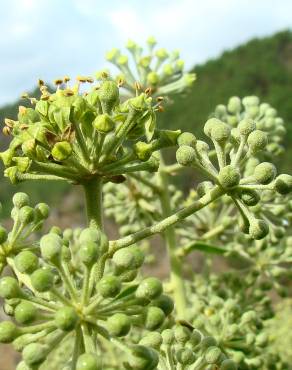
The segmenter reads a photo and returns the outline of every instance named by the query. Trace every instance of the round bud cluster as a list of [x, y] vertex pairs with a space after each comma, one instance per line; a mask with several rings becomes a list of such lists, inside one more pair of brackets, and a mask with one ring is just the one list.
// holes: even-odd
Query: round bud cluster
[[[255, 96], [248, 96], [241, 99], [235, 96], [230, 98], [226, 106], [221, 104], [215, 108], [214, 117], [226, 123], [231, 127], [237, 127], [241, 135], [252, 135], [249, 139], [251, 151], [255, 154], [260, 150], [264, 150], [268, 154], [271, 159], [275, 156], [283, 153], [283, 149], [281, 142], [286, 133], [286, 129], [282, 118], [277, 116], [277, 111], [268, 104], [266, 103], [260, 103], [259, 98]], [[267, 135], [259, 134], [258, 130], [265, 133]]]
[[31, 238], [34, 232], [40, 230], [49, 215], [49, 207], [44, 203], [39, 203], [34, 207], [30, 206], [30, 200], [27, 194], [20, 192], [22, 193], [16, 193], [13, 197], [13, 206], [11, 213], [11, 217], [14, 223], [12, 230], [9, 234], [3, 226], [0, 226], [0, 273], [8, 262], [8, 258], [13, 258], [17, 270], [22, 273], [33, 272], [38, 266], [37, 256], [35, 254], [31, 245]]
[[[289, 194], [292, 182], [289, 175], [284, 174], [277, 177], [276, 167], [271, 162], [262, 162], [257, 158], [253, 157], [257, 152], [262, 151], [266, 148], [268, 141], [267, 133], [256, 128], [256, 123], [252, 117], [243, 117], [231, 131], [229, 124], [217, 118], [211, 118], [204, 124], [204, 133], [211, 139], [214, 149], [212, 151], [207, 143], [192, 138], [191, 134], [181, 134], [178, 138], [179, 147], [176, 153], [177, 162], [183, 166], [193, 167], [199, 170], [206, 176], [208, 181], [201, 182], [197, 189], [197, 194], [211, 205], [199, 211], [200, 220], [188, 219], [192, 222], [200, 223], [200, 229], [205, 231], [203, 238], [213, 234], [214, 230], [216, 236], [223, 235], [223, 231], [233, 223], [227, 220], [234, 216], [235, 209], [239, 211], [240, 215], [239, 221], [241, 230], [251, 238], [257, 240], [263, 239], [268, 235], [270, 223], [273, 229], [274, 222], [270, 215], [260, 211], [263, 204], [262, 194], [267, 190], [284, 195]], [[212, 215], [216, 206], [214, 201], [206, 200], [215, 196], [220, 191], [225, 197], [216, 202], [223, 204], [231, 201], [231, 207], [223, 209], [220, 215], [226, 217], [223, 224], [217, 226]], [[231, 105], [234, 112], [241, 107], [237, 98], [231, 101]], [[182, 230], [181, 234], [191, 240], [193, 235], [189, 238], [187, 230]], [[256, 99], [247, 99], [248, 104], [254, 104]], [[180, 256], [188, 252], [188, 248], [179, 252]], [[198, 233], [198, 239], [202, 238], [202, 233]], [[275, 235], [282, 233], [277, 229]], [[223, 214], [226, 209], [227, 215]], [[229, 196], [229, 201], [226, 196]]]
[[238, 185], [240, 180], [240, 174], [239, 170], [231, 165], [227, 165], [220, 170], [218, 175], [218, 179], [222, 187], [226, 189], [232, 188]]
[[[170, 140], [166, 143], [156, 138], [156, 112], [158, 108], [152, 101], [149, 92], [137, 94], [120, 104], [119, 91], [120, 84], [103, 75], [103, 79], [84, 94], [79, 92], [81, 83], [94, 83], [93, 79], [89, 77], [78, 77], [75, 85], [69, 87], [68, 80], [57, 80], [57, 90], [51, 94], [43, 84], [40, 88], [41, 92], [41, 99], [31, 98], [32, 108], [19, 107], [20, 112], [16, 121], [8, 120], [13, 127], [10, 133], [13, 137], [8, 149], [0, 154], [6, 168], [5, 174], [14, 183], [30, 179], [63, 180], [80, 184], [96, 177], [97, 166], [99, 174], [107, 181], [118, 182], [124, 181], [123, 173], [143, 171], [155, 172], [158, 168], [160, 162], [150, 155], [149, 158], [129, 154], [136, 150], [136, 140], [146, 138], [153, 151], [158, 150], [160, 145], [165, 146], [175, 145], [175, 139]], [[23, 222], [28, 223], [32, 221], [33, 214], [27, 204], [26, 197], [14, 200], [21, 206], [20, 216]], [[42, 205], [38, 213], [43, 216], [46, 211]], [[170, 130], [160, 130], [166, 132], [165, 136], [170, 138]]]
[[167, 361], [177, 368], [182, 367], [187, 370], [194, 368], [195, 365], [200, 364], [201, 367], [215, 366], [219, 369], [227, 369], [236, 370], [237, 368], [235, 362], [227, 358], [226, 354], [220, 349], [215, 338], [210, 336], [206, 336], [200, 331], [192, 328], [192, 326], [188, 323], [175, 325], [172, 329], [165, 329], [160, 333], [149, 333], [140, 340], [139, 346], [149, 346], [158, 358], [162, 358], [162, 362]]
[[191, 166], [195, 163], [196, 159], [196, 153], [194, 149], [191, 146], [183, 145], [181, 146], [180, 146], [176, 153], [176, 158], [178, 163], [183, 166]]
[[[0, 297], [4, 299], [7, 312], [14, 317], [16, 324], [9, 321], [0, 324], [0, 342], [5, 343], [13, 343], [15, 349], [21, 352], [23, 360], [19, 366], [29, 367], [40, 366], [59, 343], [62, 343], [67, 334], [87, 331], [93, 340], [99, 340], [99, 335], [105, 335], [116, 339], [128, 335], [132, 327], [153, 331], [159, 329], [168, 319], [174, 308], [172, 300], [164, 294], [161, 281], [150, 277], [139, 281], [135, 279], [144, 261], [144, 253], [135, 245], [118, 250], [108, 259], [108, 242], [104, 234], [97, 229], [89, 227], [85, 229], [73, 231], [68, 229], [63, 232], [56, 227], [40, 239], [39, 249], [21, 251], [14, 259], [16, 272], [22, 274], [24, 283], [23, 289], [16, 278], [7, 276], [0, 279]], [[101, 369], [101, 359], [86, 350], [76, 360], [76, 369]], [[97, 273], [101, 260], [107, 255], [106, 265], [101, 273]], [[91, 326], [94, 320], [97, 326]]]
[[[159, 189], [160, 183], [160, 177], [146, 172], [140, 175], [136, 174], [136, 178], [129, 177], [126, 183], [120, 184], [117, 186], [111, 183], [106, 184], [104, 187], [105, 191], [104, 200], [105, 213], [108, 217], [112, 217], [119, 226], [120, 235], [125, 236], [131, 234], [151, 225], [162, 218], [160, 201], [157, 198], [155, 190]], [[182, 198], [182, 192], [177, 190], [175, 186], [169, 185], [169, 191], [172, 201], [173, 209], [180, 209]], [[151, 188], [139, 181], [140, 178], [153, 186]]]
[[[199, 284], [197, 283], [193, 295], [190, 299], [194, 302], [192, 307], [193, 325], [199, 330], [205, 333], [209, 348], [205, 356], [206, 360], [210, 363], [220, 357], [219, 349], [233, 360], [226, 359], [222, 364], [222, 369], [237, 368], [245, 368], [250, 369], [249, 364], [253, 361], [262, 361], [265, 356], [263, 349], [268, 345], [268, 337], [262, 333], [263, 322], [260, 314], [248, 308], [249, 304], [244, 305], [247, 299], [247, 289], [246, 285], [242, 286], [243, 282], [235, 284], [232, 292], [230, 283], [231, 279], [229, 273], [229, 287], [225, 286], [225, 290], [222, 289], [222, 279], [219, 275], [216, 279], [221, 282], [221, 286], [211, 280], [211, 284], [206, 285], [205, 281], [201, 279]], [[242, 294], [238, 299], [228, 298], [228, 295], [235, 297], [234, 292]], [[221, 289], [222, 293], [222, 297], [215, 294]], [[233, 276], [238, 279], [244, 280], [234, 274]], [[217, 347], [219, 342], [219, 348]]]
[[[115, 48], [106, 53], [106, 59], [115, 66], [117, 67], [120, 73], [115, 77], [111, 77], [121, 83], [128, 93], [135, 95], [135, 89], [150, 90], [156, 98], [157, 97], [181, 92], [189, 88], [193, 83], [196, 77], [194, 73], [186, 73], [184, 70], [184, 62], [180, 58], [179, 52], [176, 50], [170, 53], [165, 48], [155, 49], [156, 41], [152, 38], [147, 39], [147, 46], [151, 52], [144, 55], [142, 47], [132, 40], [128, 41], [126, 47], [132, 59], [129, 63], [128, 56], [121, 53], [121, 51]], [[97, 78], [101, 77], [103, 73], [98, 71]]]

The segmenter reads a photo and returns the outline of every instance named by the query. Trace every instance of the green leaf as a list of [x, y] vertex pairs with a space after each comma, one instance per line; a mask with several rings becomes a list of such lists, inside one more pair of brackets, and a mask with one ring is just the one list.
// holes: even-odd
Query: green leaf
[[154, 134], [156, 126], [156, 118], [155, 114], [151, 112], [150, 114], [149, 112], [149, 116], [145, 123], [145, 134], [148, 142], [151, 140]]
[[39, 112], [41, 115], [46, 116], [48, 114], [49, 104], [47, 101], [41, 100], [39, 101], [38, 101], [35, 107], [35, 110]]
[[223, 255], [228, 252], [228, 250], [222, 247], [217, 246], [201, 242], [194, 242], [181, 249], [181, 251], [179, 251], [179, 254], [186, 255], [192, 252], [193, 251], [201, 251], [205, 253], [220, 255]]
[[121, 293], [117, 295], [114, 300], [118, 300], [126, 297], [134, 293], [137, 289], [139, 284], [134, 284], [136, 285], [132, 285], [126, 288], [120, 292]]

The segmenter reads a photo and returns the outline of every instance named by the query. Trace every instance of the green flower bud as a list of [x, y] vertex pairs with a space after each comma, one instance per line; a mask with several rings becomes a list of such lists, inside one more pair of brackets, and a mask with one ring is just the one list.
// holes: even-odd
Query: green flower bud
[[151, 57], [149, 56], [145, 56], [147, 57], [143, 57], [139, 59], [139, 65], [142, 67], [147, 69], [150, 65], [151, 61]]
[[161, 336], [162, 334], [163, 344], [167, 345], [171, 345], [173, 343], [174, 339], [175, 339], [173, 330], [170, 329], [166, 329], [162, 331]]
[[229, 112], [235, 114], [239, 112], [240, 112], [241, 106], [241, 101], [239, 97], [235, 96], [234, 96], [230, 98], [228, 102], [227, 108]]
[[253, 176], [254, 176], [256, 181], [261, 184], [268, 184], [272, 181], [273, 181], [276, 175], [276, 170], [275, 166], [271, 163], [267, 162], [263, 162], [261, 163], [255, 167]]
[[28, 169], [31, 163], [31, 160], [29, 158], [25, 157], [13, 157], [13, 160], [16, 165], [18, 171], [22, 173], [25, 173]]
[[174, 335], [177, 342], [180, 343], [184, 344], [185, 343], [189, 340], [191, 336], [191, 332], [187, 327], [183, 326], [177, 326], [174, 331]]
[[202, 155], [207, 154], [210, 149], [209, 145], [205, 142], [200, 140], [197, 140], [196, 148], [199, 154]]
[[172, 76], [174, 73], [174, 69], [172, 65], [171, 64], [167, 64], [163, 66], [163, 73], [167, 76]]
[[260, 102], [258, 97], [256, 96], [247, 96], [242, 99], [243, 106], [244, 105], [246, 107], [250, 106], [259, 105], [259, 101]]
[[79, 319], [78, 315], [73, 307], [63, 307], [56, 312], [55, 317], [55, 323], [58, 328], [64, 331], [70, 331], [74, 329]]
[[159, 328], [161, 326], [165, 319], [165, 315], [163, 311], [160, 308], [153, 306], [147, 309], [145, 320], [145, 325], [146, 329], [151, 330], [155, 330]]
[[98, 282], [97, 287], [97, 289], [100, 294], [105, 298], [114, 297], [120, 292], [121, 288], [121, 283], [119, 279], [115, 276], [105, 276]]
[[22, 145], [21, 147], [23, 154], [29, 158], [34, 158], [36, 155], [36, 140], [34, 139], [29, 139], [31, 140], [26, 140]]
[[264, 332], [257, 335], [256, 340], [256, 345], [257, 345], [263, 348], [267, 346], [269, 341], [269, 337], [268, 337], [267, 333], [264, 333]]
[[94, 126], [96, 130], [102, 133], [107, 133], [111, 131], [115, 128], [115, 123], [108, 114], [101, 114], [97, 116], [93, 122], [93, 126]]
[[240, 199], [241, 197], [242, 202], [248, 206], [253, 206], [257, 205], [260, 200], [260, 197], [257, 191], [250, 189], [244, 189], [246, 190], [241, 190], [239, 193]]
[[206, 349], [214, 346], [217, 346], [217, 342], [215, 338], [210, 336], [207, 336], [202, 339], [201, 344], [202, 349]]
[[217, 296], [215, 296], [210, 299], [210, 306], [217, 308], [221, 308], [224, 304], [224, 300], [221, 298]]
[[9, 178], [12, 184], [18, 184], [20, 180], [19, 179], [19, 172], [17, 167], [15, 166], [14, 166], [7, 168], [4, 172], [4, 176]]
[[98, 245], [94, 242], [87, 241], [82, 244], [78, 252], [80, 260], [86, 265], [89, 266], [96, 262], [97, 262], [99, 252], [98, 247]]
[[275, 227], [274, 230], [274, 234], [276, 238], [280, 239], [284, 237], [286, 232], [285, 228], [283, 227]]
[[175, 62], [175, 67], [177, 71], [183, 71], [185, 63], [183, 60], [180, 59]]
[[30, 344], [29, 344], [23, 349], [22, 356], [25, 363], [30, 366], [39, 365], [46, 359], [47, 355], [47, 347], [38, 343], [32, 343]]
[[177, 359], [178, 362], [183, 365], [188, 365], [192, 364], [195, 360], [195, 355], [191, 349], [187, 348], [183, 348], [179, 350], [176, 355]]
[[48, 218], [50, 210], [49, 206], [45, 203], [40, 203], [35, 206], [35, 212], [38, 219], [43, 220]]
[[156, 57], [162, 61], [168, 58], [168, 56], [169, 56], [167, 51], [165, 50], [167, 49], [162, 48], [160, 49], [158, 49], [155, 53]]
[[15, 156], [15, 151], [10, 149], [9, 149], [5, 151], [0, 153], [0, 157], [2, 160], [5, 167], [10, 167], [12, 165], [14, 154]]
[[106, 53], [106, 60], [110, 61], [111, 62], [116, 60], [120, 54], [120, 51], [116, 48], [114, 48], [112, 49]]
[[123, 282], [130, 282], [134, 280], [137, 276], [138, 272], [138, 269], [134, 270], [127, 271], [123, 271], [123, 268], [122, 270], [122, 274], [118, 267], [117, 272], [117, 274], [121, 274], [119, 276], [120, 281]]
[[151, 156], [153, 151], [152, 148], [151, 144], [140, 141], [135, 144], [134, 149], [135, 153], [140, 160], [143, 161], [148, 161]]
[[57, 142], [54, 146], [51, 152], [51, 153], [53, 157], [56, 161], [63, 161], [70, 157], [71, 155], [73, 150], [72, 147], [70, 143], [66, 141], [61, 141], [63, 142]]
[[40, 292], [45, 292], [49, 290], [53, 285], [54, 281], [54, 277], [53, 273], [49, 270], [48, 269], [40, 268], [33, 272], [31, 276], [31, 281], [33, 288]]
[[4, 321], [0, 323], [0, 343], [10, 343], [16, 338], [19, 333], [18, 329], [15, 324], [10, 321]]
[[19, 218], [21, 222], [22, 223], [26, 225], [27, 224], [31, 223], [34, 219], [35, 213], [33, 208], [29, 206], [23, 206], [19, 211]]
[[33, 303], [26, 301], [22, 301], [21, 303], [16, 306], [14, 313], [15, 318], [18, 323], [22, 324], [26, 324], [30, 323], [36, 319], [37, 313], [37, 309], [34, 305]]
[[230, 136], [230, 133], [231, 131], [228, 125], [222, 122], [220, 122], [212, 127], [211, 132], [211, 139], [221, 144], [223, 144], [227, 141]]
[[49, 233], [41, 238], [40, 242], [40, 246], [42, 257], [47, 261], [49, 261], [53, 263], [57, 263], [59, 260], [61, 254], [62, 244], [62, 240], [60, 236], [56, 234], [52, 233]]
[[176, 159], [179, 164], [183, 166], [191, 166], [196, 160], [196, 155], [195, 151], [192, 147], [185, 145], [181, 145], [176, 152]]
[[258, 240], [262, 239], [269, 234], [269, 227], [267, 223], [263, 220], [259, 219], [254, 219], [250, 222], [249, 233], [249, 234], [253, 239]]
[[154, 300], [153, 300], [151, 304], [154, 306], [158, 307], [164, 312], [165, 316], [167, 316], [171, 314], [171, 313], [174, 309], [174, 303], [172, 299], [168, 296], [163, 294], [161, 296]]
[[119, 98], [119, 91], [118, 87], [116, 83], [112, 81], [104, 81], [100, 87], [98, 91], [99, 98], [101, 102], [104, 112], [105, 113], [109, 113], [114, 107], [118, 102]]
[[259, 130], [255, 130], [249, 134], [247, 141], [251, 152], [254, 153], [265, 149], [266, 145], [268, 144], [268, 138], [266, 133], [262, 131]]
[[150, 278], [146, 278], [141, 282], [136, 291], [136, 296], [139, 298], [145, 298], [151, 300], [155, 299], [161, 295], [163, 290], [161, 282], [159, 279], [152, 277], [148, 277]]
[[156, 369], [158, 364], [159, 360], [158, 354], [152, 349], [141, 345], [136, 345], [132, 347], [131, 355], [129, 360], [129, 364], [131, 369], [140, 370], [152, 370]]
[[62, 235], [62, 231], [60, 227], [56, 226], [52, 226], [49, 232], [51, 234], [56, 234], [60, 236]]
[[215, 114], [216, 118], [217, 116], [220, 117], [224, 117], [227, 113], [227, 111], [225, 105], [221, 104], [220, 104], [216, 106], [215, 110]]
[[71, 239], [73, 236], [73, 230], [70, 228], [68, 228], [64, 230], [63, 233], [63, 239], [66, 240], [71, 240]]
[[229, 359], [227, 359], [223, 361], [220, 366], [220, 370], [237, 370], [237, 366], [235, 362]]
[[21, 208], [28, 205], [29, 203], [29, 198], [27, 194], [25, 193], [19, 192], [14, 195], [12, 199], [13, 203], [13, 205], [17, 208]]
[[257, 315], [255, 311], [249, 310], [251, 311], [244, 312], [241, 318], [241, 323], [244, 324], [255, 322], [257, 319]]
[[100, 370], [101, 368], [101, 364], [98, 358], [95, 354], [91, 353], [85, 353], [81, 355], [78, 358], [76, 366], [76, 370]]
[[154, 85], [154, 86], [158, 84], [159, 82], [159, 75], [155, 72], [151, 72], [147, 74], [147, 83], [152, 86]]
[[2, 244], [7, 240], [8, 234], [5, 228], [4, 227], [0, 225], [0, 244]]
[[124, 66], [128, 64], [128, 57], [125, 55], [120, 55], [117, 59], [116, 63], [121, 66]]
[[131, 270], [139, 268], [142, 266], [145, 257], [143, 252], [141, 251], [139, 247], [134, 246], [130, 246], [119, 250], [114, 254], [113, 259], [113, 260], [115, 264], [119, 269], [126, 270], [131, 269]]
[[246, 136], [250, 135], [256, 128], [256, 126], [255, 122], [251, 119], [250, 119], [246, 118], [248, 119], [243, 119], [243, 120], [239, 122], [238, 127], [239, 131], [241, 135]]
[[159, 350], [162, 343], [162, 337], [160, 333], [156, 332], [151, 332], [153, 333], [149, 333], [139, 341], [139, 344], [144, 346], [153, 348], [157, 350]]
[[208, 181], [204, 181], [200, 183], [199, 183], [196, 190], [200, 198], [202, 197], [211, 190], [214, 186], [214, 184], [212, 182]]
[[108, 318], [107, 323], [107, 328], [112, 336], [122, 337], [128, 334], [131, 328], [131, 323], [130, 318], [126, 315], [122, 313], [117, 313]]
[[199, 343], [200, 345], [201, 339], [202, 341], [202, 336], [200, 332], [198, 330], [194, 330], [191, 334], [191, 336], [189, 340], [190, 346], [191, 344], [192, 348], [195, 348]]
[[241, 179], [239, 170], [235, 167], [231, 165], [227, 165], [220, 170], [218, 177], [218, 179], [223, 188], [231, 188], [239, 184], [240, 179], [240, 177]]
[[21, 291], [17, 281], [15, 278], [8, 276], [1, 278], [0, 283], [0, 297], [7, 299], [17, 298], [21, 296]]
[[223, 122], [216, 118], [211, 118], [205, 123], [204, 128], [204, 132], [206, 136], [211, 137], [211, 133], [212, 129], [218, 126], [220, 127], [221, 126]]
[[97, 229], [89, 227], [90, 228], [86, 228], [83, 230], [82, 231], [79, 237], [79, 240], [82, 245], [82, 243], [91, 242], [98, 242], [100, 239], [100, 235]]
[[[246, 357], [244, 353], [239, 351], [235, 351], [237, 352], [233, 352], [233, 359], [236, 364], [238, 364], [242, 363], [245, 359], [245, 357]], [[236, 368], [237, 370], [237, 367]]]
[[275, 181], [275, 190], [280, 194], [285, 195], [291, 192], [292, 190], [292, 176], [286, 174], [282, 174], [278, 176]]
[[215, 346], [212, 346], [208, 348], [205, 354], [205, 359], [208, 364], [216, 364], [219, 360], [222, 354], [221, 349]]
[[177, 144], [180, 146], [189, 146], [193, 148], [196, 148], [197, 139], [196, 138], [192, 133], [187, 132], [183, 132], [182, 135], [181, 133], [177, 139]]
[[153, 45], [154, 47], [157, 43], [156, 39], [152, 36], [151, 36], [147, 38], [147, 43], [148, 45], [153, 47]]
[[157, 172], [159, 167], [159, 160], [156, 156], [152, 155], [148, 161], [146, 162], [147, 164], [147, 168], [145, 165], [145, 171], [150, 172]]

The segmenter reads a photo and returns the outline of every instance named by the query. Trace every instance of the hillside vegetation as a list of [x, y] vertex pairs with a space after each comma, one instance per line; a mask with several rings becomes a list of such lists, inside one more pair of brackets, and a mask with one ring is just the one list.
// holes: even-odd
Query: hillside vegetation
[[[255, 39], [230, 51], [226, 51], [218, 58], [197, 66], [193, 70], [197, 75], [198, 79], [189, 93], [183, 97], [177, 97], [175, 103], [167, 107], [166, 111], [159, 117], [162, 127], [167, 128], [175, 128], [179, 127], [183, 130], [202, 134], [201, 129], [208, 116], [213, 110], [217, 104], [226, 104], [229, 97], [235, 95], [242, 97], [248, 95], [257, 95], [264, 101], [268, 102], [278, 110], [279, 114], [285, 121], [288, 129], [290, 143], [292, 136], [292, 31], [283, 31], [270, 37]], [[41, 192], [49, 197], [55, 197], [66, 191], [67, 187], [60, 184], [54, 185], [54, 192], [50, 191], [51, 187], [48, 187], [48, 191], [41, 190], [40, 185], [36, 184], [32, 193], [30, 184], [29, 192], [34, 194], [36, 202]], [[25, 101], [19, 100], [13, 104], [5, 106], [0, 109], [0, 123], [6, 117], [15, 118], [17, 114], [17, 108], [19, 104], [25, 105]], [[10, 186], [7, 180], [1, 180], [0, 201], [5, 204], [5, 200], [9, 194], [14, 191], [14, 187]], [[291, 172], [291, 161], [289, 157], [292, 153], [292, 148], [288, 148], [284, 158], [281, 162], [282, 169]], [[18, 189], [28, 189], [25, 184], [21, 184]], [[2, 135], [1, 142], [2, 147], [5, 139]]]
[[[179, 127], [183, 130], [202, 134], [201, 129], [208, 116], [218, 104], [226, 104], [229, 97], [235, 95], [242, 97], [249, 95], [258, 95], [262, 101], [266, 101], [278, 110], [278, 114], [285, 120], [289, 134], [287, 139], [291, 144], [292, 130], [292, 31], [284, 31], [267, 38], [255, 39], [230, 51], [226, 51], [218, 58], [197, 66], [193, 70], [197, 75], [197, 80], [189, 94], [183, 97], [177, 97], [175, 103], [167, 109], [160, 119], [164, 127], [174, 128]], [[285, 165], [287, 170], [289, 156], [285, 155]]]

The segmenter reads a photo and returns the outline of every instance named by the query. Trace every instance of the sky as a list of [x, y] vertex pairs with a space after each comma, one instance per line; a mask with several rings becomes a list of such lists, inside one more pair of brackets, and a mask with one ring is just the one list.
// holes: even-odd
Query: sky
[[292, 28], [292, 0], [117, 0], [0, 0], [1, 19], [0, 24], [0, 105], [15, 101], [22, 92], [31, 90], [39, 78], [49, 82], [60, 76], [67, 75], [74, 77], [78, 75], [92, 75], [96, 71], [107, 66], [104, 57], [105, 52], [114, 47], [122, 48], [128, 38], [143, 43], [149, 35], [155, 36], [160, 46], [170, 49], [180, 49], [182, 57], [189, 67], [220, 55], [224, 50], [232, 48], [254, 37], [262, 37], [283, 29]]

